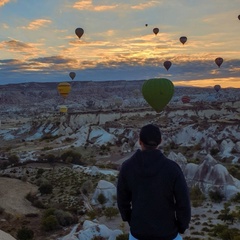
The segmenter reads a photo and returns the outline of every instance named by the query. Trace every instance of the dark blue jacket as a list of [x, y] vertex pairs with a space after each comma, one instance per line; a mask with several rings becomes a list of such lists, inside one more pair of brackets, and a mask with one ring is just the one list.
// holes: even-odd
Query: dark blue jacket
[[133, 156], [122, 164], [119, 174], [117, 188], [117, 201], [119, 210], [123, 220], [129, 222], [131, 234], [136, 238], [140, 240], [171, 240], [175, 238], [178, 233], [183, 233], [188, 228], [191, 217], [191, 208], [188, 188], [182, 171], [178, 164], [164, 156], [160, 150], [155, 149], [153, 150], [137, 150]]

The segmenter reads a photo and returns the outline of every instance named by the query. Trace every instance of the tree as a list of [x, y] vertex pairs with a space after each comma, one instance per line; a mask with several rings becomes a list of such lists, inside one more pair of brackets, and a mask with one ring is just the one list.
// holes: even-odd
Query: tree
[[18, 230], [17, 235], [17, 240], [32, 240], [34, 236], [34, 232], [32, 230], [25, 227], [22, 227], [22, 228]]

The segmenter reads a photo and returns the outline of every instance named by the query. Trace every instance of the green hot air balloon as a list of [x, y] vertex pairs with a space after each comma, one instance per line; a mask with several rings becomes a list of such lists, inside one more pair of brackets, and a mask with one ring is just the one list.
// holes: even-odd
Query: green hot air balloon
[[168, 79], [164, 78], [153, 78], [155, 79], [150, 79], [144, 82], [142, 86], [142, 94], [144, 98], [153, 109], [158, 113], [163, 110], [164, 107], [168, 104], [172, 97], [174, 93], [174, 86], [172, 82]]

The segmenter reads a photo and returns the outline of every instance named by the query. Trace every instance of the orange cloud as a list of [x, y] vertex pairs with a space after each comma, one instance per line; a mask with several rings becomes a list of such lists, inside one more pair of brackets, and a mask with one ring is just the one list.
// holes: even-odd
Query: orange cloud
[[22, 28], [30, 30], [36, 30], [40, 28], [41, 27], [43, 27], [52, 22], [50, 21], [52, 20], [42, 19], [38, 19], [34, 20], [27, 25], [29, 26], [23, 27]]
[[159, 1], [150, 1], [146, 3], [141, 3], [137, 5], [131, 6], [131, 9], [142, 10], [147, 9], [145, 8], [150, 8], [154, 6], [159, 5]]
[[12, 0], [0, 0], [0, 7], [1, 7], [10, 2]]
[[93, 0], [82, 0], [84, 1], [79, 1], [74, 4], [73, 7], [74, 8], [79, 10], [83, 10], [100, 11], [106, 11], [114, 9], [119, 5], [94, 5], [92, 1]]
[[232, 87], [236, 88], [240, 88], [240, 78], [238, 77], [229, 77], [227, 78], [222, 78], [214, 79], [216, 78], [208, 79], [191, 80], [185, 81], [180, 81], [174, 82], [174, 85], [179, 86], [187, 86], [204, 87], [213, 86], [217, 84], [221, 85], [221, 87], [225, 88]]

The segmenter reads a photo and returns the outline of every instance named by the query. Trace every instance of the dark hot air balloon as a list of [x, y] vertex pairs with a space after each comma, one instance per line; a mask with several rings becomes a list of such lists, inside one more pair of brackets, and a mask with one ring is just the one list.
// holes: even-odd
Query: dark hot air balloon
[[221, 90], [221, 86], [219, 85], [215, 85], [214, 88], [216, 92], [219, 92]]
[[223, 58], [219, 57], [215, 59], [215, 62], [219, 68], [220, 68], [220, 67], [223, 62]]
[[69, 75], [72, 80], [75, 78], [76, 74], [75, 72], [70, 72]]
[[81, 28], [76, 28], [75, 31], [75, 33], [78, 37], [80, 39], [84, 33], [84, 30]]
[[146, 28], [148, 25], [149, 24], [145, 24]]
[[238, 19], [240, 20], [240, 15], [238, 15]]
[[159, 28], [154, 28], [153, 31], [154, 34], [157, 35], [159, 31]]
[[183, 96], [181, 99], [183, 103], [189, 103], [190, 101], [190, 97], [188, 96]]
[[165, 61], [163, 64], [167, 71], [168, 71], [172, 64], [171, 61]]
[[185, 44], [187, 41], [187, 37], [185, 36], [183, 36], [179, 38], [180, 42], [183, 44]]
[[151, 107], [157, 112], [158, 112], [162, 111], [164, 107], [168, 104], [172, 97], [174, 93], [174, 86], [172, 82], [168, 79], [164, 78], [157, 78], [153, 79], [150, 79], [144, 82], [142, 86], [142, 94], [144, 98]]

